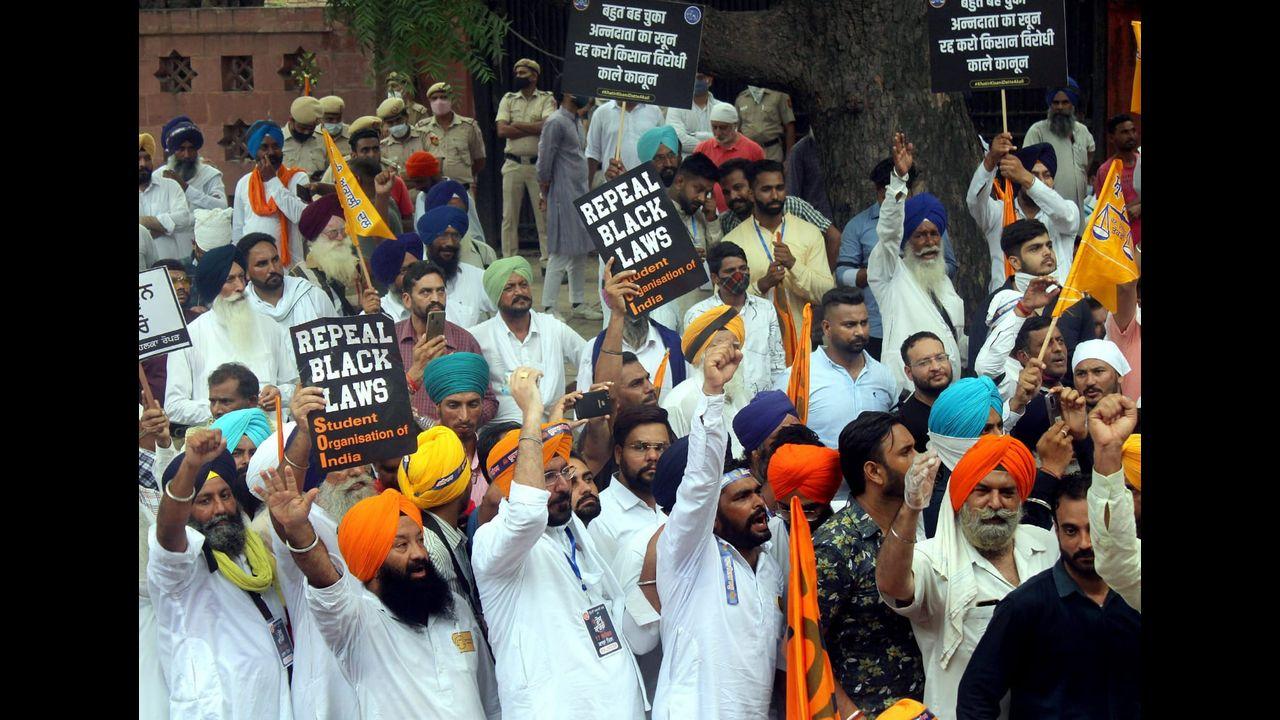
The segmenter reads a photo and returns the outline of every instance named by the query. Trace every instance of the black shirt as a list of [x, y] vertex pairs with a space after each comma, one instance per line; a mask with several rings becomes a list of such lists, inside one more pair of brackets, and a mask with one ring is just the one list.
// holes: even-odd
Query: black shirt
[[959, 686], [956, 717], [960, 720], [997, 719], [1001, 697], [1010, 692], [1009, 720], [1120, 720], [1140, 717], [1141, 615], [1110, 589], [1102, 607], [1087, 597], [1067, 572], [1061, 558], [1051, 569], [1035, 575], [1001, 600], [965, 671]]
[[925, 452], [928, 439], [927, 429], [931, 406], [924, 403], [917, 398], [913, 391], [905, 400], [901, 401], [895, 411], [895, 415], [899, 418], [911, 433], [914, 439], [917, 452]]

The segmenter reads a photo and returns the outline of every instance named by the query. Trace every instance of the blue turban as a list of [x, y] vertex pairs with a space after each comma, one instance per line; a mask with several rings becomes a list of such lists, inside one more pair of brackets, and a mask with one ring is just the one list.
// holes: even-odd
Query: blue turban
[[451, 395], [467, 392], [475, 392], [483, 396], [489, 385], [489, 367], [483, 356], [469, 352], [454, 352], [432, 360], [428, 365], [423, 375], [423, 386], [432, 402], [438, 404]]
[[665, 145], [674, 153], [679, 154], [681, 147], [676, 131], [669, 125], [661, 125], [652, 128], [645, 132], [637, 141], [637, 154], [641, 162], [651, 161], [656, 154], [659, 145]]
[[425, 210], [429, 211], [445, 205], [455, 196], [462, 200], [465, 208], [469, 208], [470, 204], [467, 190], [461, 183], [455, 180], [446, 180], [436, 184], [427, 192], [425, 202]]
[[[234, 460], [229, 451], [224, 451], [203, 467], [197, 472], [193, 486], [197, 493], [201, 490], [211, 472], [217, 475], [230, 485], [236, 481], [237, 473]], [[161, 486], [165, 487], [176, 475], [185, 459], [185, 452], [178, 454], [169, 464], [163, 472]]]
[[1056, 175], [1057, 163], [1056, 152], [1050, 143], [1038, 143], [1018, 149], [1014, 154], [1028, 171], [1032, 170], [1037, 161], [1043, 163], [1051, 175]]
[[1080, 88], [1078, 84], [1075, 80], [1068, 76], [1066, 86], [1049, 88], [1046, 92], [1045, 101], [1047, 106], [1051, 106], [1053, 98], [1059, 92], [1065, 92], [1073, 105], [1078, 107], [1080, 103]]
[[966, 378], [954, 382], [939, 394], [933, 405], [928, 418], [928, 430], [945, 436], [963, 438], [978, 438], [988, 421], [989, 410], [995, 410], [997, 414], [1002, 416], [1003, 400], [995, 383], [989, 376]]
[[261, 141], [267, 135], [273, 137], [279, 145], [283, 146], [284, 139], [283, 132], [280, 126], [271, 120], [258, 120], [250, 126], [246, 134], [246, 147], [250, 158], [256, 158]]
[[652, 484], [652, 493], [655, 501], [666, 513], [670, 513], [674, 505], [678, 488], [684, 476], [688, 458], [689, 437], [685, 436], [674, 441], [660, 457], [657, 463]]
[[374, 280], [383, 285], [390, 285], [399, 273], [406, 253], [413, 255], [417, 259], [421, 260], [423, 256], [423, 246], [416, 233], [408, 233], [397, 236], [396, 240], [385, 240], [378, 244], [371, 256], [370, 263], [371, 273]]
[[212, 423], [211, 428], [222, 430], [222, 435], [226, 439], [228, 451], [234, 452], [241, 438], [247, 435], [257, 448], [274, 432], [265, 412], [259, 408], [247, 408], [228, 412]]
[[161, 144], [169, 153], [173, 153], [182, 142], [190, 140], [196, 149], [200, 149], [203, 144], [203, 134], [195, 124], [186, 116], [179, 116], [172, 119], [162, 127], [161, 136]]
[[207, 304], [211, 305], [214, 300], [219, 297], [221, 290], [229, 275], [232, 263], [238, 260], [237, 248], [233, 245], [225, 245], [208, 251], [204, 254], [196, 268], [194, 282], [195, 288]]
[[913, 232], [926, 220], [931, 221], [937, 228], [940, 234], [945, 233], [947, 226], [947, 214], [940, 200], [931, 193], [922, 193], [908, 199], [905, 204], [904, 230], [900, 247], [904, 247]]
[[416, 228], [422, 242], [429, 245], [451, 225], [461, 236], [466, 234], [469, 227], [469, 220], [466, 212], [457, 208], [446, 205], [442, 205], [425, 213], [416, 223]]
[[779, 427], [787, 415], [798, 415], [796, 408], [784, 392], [777, 390], [761, 391], [744, 407], [733, 418], [733, 431], [747, 453], [753, 452]]

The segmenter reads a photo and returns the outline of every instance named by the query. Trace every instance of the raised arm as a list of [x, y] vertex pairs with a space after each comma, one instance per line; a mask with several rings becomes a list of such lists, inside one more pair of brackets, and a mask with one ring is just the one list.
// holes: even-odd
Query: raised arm
[[[920, 515], [930, 502], [937, 471], [940, 461], [933, 449], [917, 455], [904, 480], [904, 502], [893, 521], [877, 556], [876, 579], [878, 589], [883, 596], [892, 598], [902, 605], [910, 604], [915, 598], [915, 582], [913, 564], [916, 530]], [[949, 511], [944, 507], [943, 512]]]
[[869, 255], [867, 280], [881, 306], [882, 314], [886, 309], [883, 304], [888, 300], [885, 290], [896, 274], [902, 270], [901, 249], [906, 198], [908, 193], [906, 180], [913, 163], [914, 145], [907, 142], [904, 133], [896, 133], [893, 148], [894, 167], [890, 174], [890, 178], [876, 228], [878, 242]]
[[311, 507], [320, 488], [314, 488], [304, 493], [300, 493], [297, 481], [291, 468], [285, 467], [284, 474], [269, 468], [263, 473], [267, 491], [266, 504], [269, 510], [272, 524], [278, 536], [285, 540], [288, 552], [293, 553], [293, 558], [311, 586], [318, 588], [329, 588], [341, 578], [341, 574], [333, 562], [323, 540], [317, 534], [310, 520]]
[[1094, 443], [1093, 482], [1087, 494], [1091, 535], [1094, 551], [1096, 572], [1132, 607], [1141, 613], [1141, 542], [1138, 538], [1132, 496], [1125, 486], [1122, 460], [1123, 444], [1136, 426], [1137, 410], [1134, 401], [1118, 393], [1102, 398], [1089, 417], [1089, 431]]
[[616, 258], [610, 257], [605, 264], [603, 277], [605, 301], [611, 312], [602, 342], [600, 354], [595, 363], [592, 376], [596, 382], [610, 382], [616, 388], [620, 380], [622, 364], [622, 336], [627, 302], [639, 293], [639, 286], [630, 279], [636, 275], [635, 270], [625, 270], [614, 275], [612, 269]]
[[220, 172], [215, 172], [208, 182], [206, 188], [201, 188], [193, 184], [188, 184], [184, 191], [189, 205], [193, 210], [198, 208], [216, 210], [228, 207], [228, 202], [223, 177]]
[[227, 449], [220, 429], [199, 429], [192, 432], [186, 442], [184, 459], [177, 473], [163, 490], [156, 518], [156, 538], [162, 548], [175, 553], [185, 552], [188, 546], [186, 529], [195, 497], [195, 482], [199, 470]]
[[1001, 172], [1026, 190], [1027, 194], [1041, 210], [1037, 218], [1063, 236], [1074, 237], [1079, 227], [1080, 219], [1080, 209], [1075, 203], [1064, 198], [1037, 178], [1025, 167], [1017, 156], [1010, 153], [1000, 161]]

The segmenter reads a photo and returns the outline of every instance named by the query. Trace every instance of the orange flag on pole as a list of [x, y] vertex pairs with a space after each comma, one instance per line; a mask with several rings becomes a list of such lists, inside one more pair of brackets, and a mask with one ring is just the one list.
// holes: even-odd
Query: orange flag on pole
[[797, 410], [797, 416], [801, 424], [807, 423], [807, 410], [809, 394], [811, 327], [812, 329], [812, 305], [806, 302], [803, 312], [802, 326], [798, 333], [793, 333], [794, 345], [792, 349], [793, 360], [790, 367], [790, 376], [787, 389], [787, 395]]
[[1135, 252], [1121, 186], [1122, 161], [1116, 158], [1111, 163], [1104, 182], [1098, 190], [1098, 202], [1088, 222], [1052, 316], [1058, 318], [1073, 304], [1083, 299], [1084, 293], [1088, 293], [1113, 313], [1118, 310], [1116, 286], [1136, 280], [1141, 275], [1135, 262]]
[[346, 234], [358, 245], [357, 236], [378, 237], [395, 240], [395, 236], [367, 197], [346, 161], [327, 131], [321, 127], [334, 179], [335, 188], [344, 213], [346, 224]]
[[808, 523], [798, 497], [793, 496], [790, 502], [791, 521], [790, 540], [790, 574], [788, 580], [786, 659], [787, 663], [786, 720], [838, 720], [835, 702], [835, 683], [833, 673], [820, 631], [816, 579], [816, 561]]
[[[1014, 192], [1011, 181], [1005, 178], [1003, 187], [998, 183], [993, 183], [997, 195], [1002, 203], [1003, 216], [1002, 221], [1002, 227], [1006, 227], [1017, 220], [1013, 202]], [[1005, 255], [1003, 268], [1006, 279], [1016, 273], [1012, 266], [1009, 257]]]
[[1141, 21], [1130, 21], [1134, 31], [1137, 47], [1137, 51], [1131, 98], [1131, 112], [1141, 115]]

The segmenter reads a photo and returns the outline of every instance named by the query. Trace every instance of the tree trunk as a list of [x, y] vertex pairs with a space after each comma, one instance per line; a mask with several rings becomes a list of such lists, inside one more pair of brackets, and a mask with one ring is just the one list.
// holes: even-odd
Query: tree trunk
[[916, 147], [916, 165], [925, 188], [940, 198], [948, 212], [949, 235], [960, 266], [953, 283], [969, 311], [984, 299], [991, 267], [987, 247], [965, 205], [964, 195], [975, 168], [981, 160], [981, 146], [961, 93], [935, 94], [930, 91], [925, 3], [899, 0], [783, 0], [769, 10], [756, 12], [707, 11], [698, 65], [717, 76], [787, 91], [810, 115], [826, 184], [837, 220], [841, 224], [876, 200], [869, 174], [877, 162], [889, 157], [893, 132], [901, 130]]

